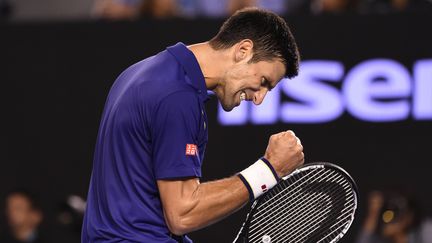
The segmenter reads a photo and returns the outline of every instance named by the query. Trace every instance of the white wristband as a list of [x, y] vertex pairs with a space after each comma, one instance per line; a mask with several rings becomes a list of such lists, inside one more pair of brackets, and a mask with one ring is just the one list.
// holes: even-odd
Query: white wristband
[[251, 201], [257, 198], [277, 184], [279, 178], [278, 177], [272, 166], [265, 158], [261, 158], [253, 164], [239, 173], [239, 176], [248, 189], [250, 196]]

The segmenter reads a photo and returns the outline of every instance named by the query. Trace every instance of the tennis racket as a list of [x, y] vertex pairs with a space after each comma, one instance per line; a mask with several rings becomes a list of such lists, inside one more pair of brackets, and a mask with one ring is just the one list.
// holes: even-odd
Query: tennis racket
[[319, 242], [334, 243], [341, 239], [348, 230], [353, 221], [357, 206], [358, 192], [355, 182], [349, 174], [340, 167], [330, 163], [320, 162], [305, 165], [297, 169], [290, 174], [281, 179], [279, 183], [270, 190], [255, 200], [234, 242], [239, 243], [273, 243], [286, 242], [293, 243], [300, 242], [315, 243]]

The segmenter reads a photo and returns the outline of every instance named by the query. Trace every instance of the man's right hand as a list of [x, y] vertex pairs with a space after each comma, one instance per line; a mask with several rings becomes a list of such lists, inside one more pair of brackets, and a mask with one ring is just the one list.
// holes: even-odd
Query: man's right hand
[[268, 145], [264, 157], [271, 163], [279, 177], [282, 177], [290, 173], [297, 168], [304, 164], [304, 158], [303, 147], [301, 144], [300, 139], [296, 137], [293, 131], [289, 130], [288, 131], [275, 134], [270, 137]]

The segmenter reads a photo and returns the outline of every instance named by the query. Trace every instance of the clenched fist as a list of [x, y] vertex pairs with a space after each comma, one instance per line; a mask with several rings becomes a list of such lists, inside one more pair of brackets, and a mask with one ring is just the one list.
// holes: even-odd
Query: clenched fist
[[271, 163], [279, 177], [282, 177], [288, 174], [300, 166], [303, 165], [304, 161], [303, 147], [301, 144], [300, 139], [296, 137], [293, 131], [289, 130], [288, 131], [275, 134], [270, 137], [268, 145], [264, 157]]

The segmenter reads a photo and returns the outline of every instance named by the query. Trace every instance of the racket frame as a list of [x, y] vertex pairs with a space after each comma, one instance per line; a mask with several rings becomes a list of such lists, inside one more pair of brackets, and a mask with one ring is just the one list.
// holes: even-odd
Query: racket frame
[[239, 232], [233, 242], [234, 243], [248, 243], [249, 236], [248, 235], [250, 222], [255, 212], [257, 207], [267, 194], [273, 191], [274, 188], [280, 183], [304, 171], [309, 170], [320, 168], [329, 168], [340, 171], [340, 174], [347, 178], [350, 182], [352, 186], [354, 199], [354, 212], [352, 216], [352, 220], [342, 230], [330, 243], [334, 243], [340, 240], [347, 232], [351, 225], [354, 220], [358, 205], [358, 197], [359, 193], [357, 185], [354, 180], [349, 173], [339, 166], [332, 163], [326, 162], [315, 162], [306, 164], [298, 168], [289, 174], [281, 178], [277, 185], [272, 188], [255, 200], [254, 201]]

